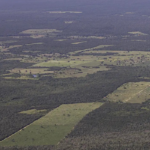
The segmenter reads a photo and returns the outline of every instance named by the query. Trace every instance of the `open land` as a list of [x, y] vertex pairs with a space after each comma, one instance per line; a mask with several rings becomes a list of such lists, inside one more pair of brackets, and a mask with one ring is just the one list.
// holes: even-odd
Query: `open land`
[[126, 83], [122, 85], [122, 86], [117, 89], [112, 93], [106, 96], [104, 99], [105, 100], [117, 102], [121, 101], [119, 102], [135, 103], [141, 103], [147, 101], [150, 97], [150, 93], [149, 95], [150, 91], [149, 92], [150, 88], [150, 82], [128, 82], [130, 83]]
[[[62, 105], [50, 112], [43, 117], [24, 128], [13, 135], [0, 142], [1, 147], [2, 146], [16, 146], [14, 145], [20, 146], [24, 146], [43, 145], [50, 145], [48, 144], [54, 145], [56, 144], [72, 131], [75, 125], [88, 113], [96, 109], [102, 105], [102, 103], [80, 103], [78, 104], [74, 104]], [[34, 113], [36, 112], [32, 110], [32, 111], [29, 110], [25, 113], [30, 114]], [[20, 113], [24, 113], [26, 112], [22, 112]]]
[[150, 110], [149, 94], [150, 90], [150, 28], [149, 30], [150, 19], [149, 2], [145, 0], [144, 4], [141, 0], [125, 1], [112, 0], [98, 1], [91, 1], [53, 0], [49, 1], [45, 0], [36, 0], [36, 2], [27, 0], [23, 3], [23, 1], [6, 3], [6, 0], [1, 0], [0, 5], [0, 88], [0, 145], [2, 150], [23, 150], [27, 149], [40, 150], [99, 150], [127, 150], [150, 150], [149, 140], [150, 126], [149, 120]]
[[[24, 55], [23, 55], [7, 59], [5, 60], [19, 60], [20, 62], [29, 63], [33, 63], [35, 64], [27, 68], [15, 68], [11, 70], [9, 70], [10, 74], [4, 74], [3, 76], [8, 79], [7, 77], [8, 75], [10, 80], [12, 73], [16, 73], [20, 74], [20, 77], [26, 75], [34, 74], [38, 74], [42, 75], [51, 76], [55, 78], [59, 78], [78, 77], [83, 77], [87, 75], [87, 74], [91, 74], [95, 73], [99, 71], [106, 71], [110, 69], [111, 69], [112, 64], [114, 66], [149, 66], [150, 59], [150, 55], [149, 52], [144, 52], [140, 51], [136, 52], [122, 51], [98, 50], [95, 50], [100, 48], [104, 49], [110, 45], [103, 45], [99, 46], [88, 49], [81, 50], [73, 52], [63, 55], [58, 53], [56, 54], [42, 54], [34, 56]], [[59, 71], [55, 70], [51, 70], [52, 67], [60, 67]]]

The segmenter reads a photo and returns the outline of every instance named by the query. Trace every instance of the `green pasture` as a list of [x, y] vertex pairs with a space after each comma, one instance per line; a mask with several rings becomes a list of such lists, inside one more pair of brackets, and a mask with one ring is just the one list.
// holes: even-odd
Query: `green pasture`
[[32, 78], [28, 76], [24, 76], [24, 75], [20, 77], [12, 77], [14, 76], [6, 77], [8, 76], [4, 77], [6, 76], [2, 77], [5, 79], [13, 79], [17, 80], [15, 79], [20, 80], [38, 80], [38, 78]]
[[76, 45], [77, 44], [87, 43], [86, 42], [88, 41], [83, 41], [79, 42], [71, 43]]
[[91, 68], [87, 68], [79, 67], [81, 68], [78, 68], [82, 70], [80, 71], [76, 69], [66, 69], [60, 72], [58, 72], [53, 76], [56, 78], [62, 78], [77, 77], [84, 77], [88, 74], [92, 74], [97, 72], [100, 71], [106, 71], [110, 69], [104, 66], [102, 66], [97, 68], [89, 67]]
[[27, 44], [25, 45], [40, 45], [44, 43], [40, 42], [39, 43], [35, 43]]
[[149, 99], [150, 97], [150, 82], [130, 82], [125, 84], [124, 84], [112, 93], [111, 93], [104, 98], [104, 100], [108, 101], [112, 101], [116, 102], [120, 101], [130, 103], [141, 103]]
[[48, 13], [53, 14], [60, 14], [73, 13], [78, 14], [79, 13], [83, 13], [79, 11], [48, 11]]
[[[9, 58], [5, 60], [19, 60], [20, 62], [29, 63], [34, 63], [34, 65], [28, 68], [15, 68], [11, 70], [7, 70], [10, 72], [9, 75], [4, 76], [5, 79], [14, 79], [13, 74], [16, 73], [22, 74], [20, 75], [22, 76], [17, 79], [31, 79], [27, 76], [30, 72], [33, 74], [41, 74], [39, 75], [44, 76], [46, 75], [51, 76], [55, 78], [59, 78], [78, 77], [84, 77], [88, 74], [92, 74], [97, 72], [100, 71], [106, 71], [110, 69], [108, 65], [113, 66], [111, 65], [118, 66], [150, 66], [150, 52], [136, 51], [122, 51], [100, 50], [98, 49], [111, 46], [113, 45], [100, 45], [95, 47], [87, 49], [71, 52], [61, 57], [60, 58], [61, 54], [58, 53], [54, 54], [40, 54], [34, 57], [29, 55], [21, 55], [19, 59], [18, 55], [16, 59], [13, 55], [13, 59]], [[63, 68], [58, 71], [50, 71], [50, 69], [43, 67], [61, 67]], [[81, 55], [73, 55], [79, 53], [80, 51]], [[35, 44], [40, 44], [38, 43], [32, 43]], [[43, 32], [45, 31], [44, 29]], [[12, 53], [8, 54], [9, 55]]]
[[71, 52], [68, 54], [73, 55], [79, 52], [84, 52], [92, 50], [95, 50], [107, 47], [114, 46], [112, 45], [99, 45], [95, 47], [94, 47], [81, 50], [75, 51], [76, 52]]
[[141, 31], [135, 31], [131, 32], [127, 32], [130, 34], [137, 35], [148, 35], [148, 34], [140, 32]]
[[32, 115], [31, 114], [43, 113], [47, 111], [46, 109], [40, 110], [35, 109], [31, 109], [31, 110], [22, 111], [19, 113], [24, 114]]
[[27, 146], [46, 145], [55, 145], [61, 140], [74, 129], [74, 127], [85, 115], [94, 110], [98, 108], [103, 104], [98, 102], [97, 102], [95, 103], [88, 103], [68, 104], [64, 104], [55, 109], [36, 121], [26, 127], [25, 127], [16, 133], [7, 138], [0, 142], [0, 146]]
[[81, 60], [77, 61], [79, 60], [74, 61], [70, 60], [71, 61], [67, 60], [51, 60], [47, 62], [43, 62], [35, 65], [33, 66], [42, 67], [69, 67], [67, 66], [74, 67], [75, 66], [84, 64], [89, 62], [91, 61], [79, 61]]
[[41, 35], [49, 33], [53, 33], [62, 32], [60, 30], [54, 29], [30, 29], [20, 32], [23, 34], [27, 34], [36, 35], [34, 34], [38, 35]]
[[16, 69], [8, 70], [12, 73], [21, 73], [19, 74], [27, 75], [31, 73], [32, 74], [48, 74], [49, 73], [50, 74], [54, 72], [52, 71], [48, 71], [47, 68], [30, 68], [26, 69], [20, 68], [14, 68]]

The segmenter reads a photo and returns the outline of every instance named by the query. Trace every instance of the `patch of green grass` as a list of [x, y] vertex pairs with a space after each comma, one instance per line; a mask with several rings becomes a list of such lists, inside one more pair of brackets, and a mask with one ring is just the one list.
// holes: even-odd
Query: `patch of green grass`
[[24, 80], [38, 80], [40, 78], [35, 78], [26, 76], [22, 76], [20, 77], [2, 77], [5, 79], [11, 79]]
[[55, 145], [61, 140], [68, 134], [72, 131], [74, 127], [85, 115], [94, 110], [98, 108], [103, 104], [98, 102], [96, 103], [89, 103], [69, 104], [64, 104], [53, 110], [43, 117], [24, 128], [13, 135], [7, 138], [0, 142], [0, 146], [26, 146], [45, 145]]
[[95, 50], [107, 47], [114, 46], [112, 45], [100, 45], [95, 47], [82, 50], [80, 50], [73, 52], [68, 53], [72, 55], [73, 54], [75, 54], [79, 52], [84, 52], [92, 50]]
[[35, 35], [33, 34], [42, 35], [44, 34], [44, 35], [48, 33], [53, 33], [62, 32], [60, 30], [52, 29], [30, 29], [20, 32], [24, 34], [28, 34]]
[[77, 42], [71, 44], [80, 44], [88, 42], [86, 41], [80, 41], [82, 42]]
[[16, 68], [8, 71], [10, 71], [10, 73], [18, 73], [23, 75], [27, 75], [31, 73], [32, 74], [46, 74], [50, 73], [50, 74], [54, 72], [52, 71], [47, 71], [47, 69], [45, 68], [32, 68], [26, 69], [20, 68]]
[[35, 65], [33, 66], [44, 67], [66, 67], [71, 66], [72, 67], [83, 64], [90, 62], [91, 61], [81, 61], [75, 60], [75, 61], [61, 60], [51, 60], [47, 62], [43, 62]]
[[42, 110], [32, 109], [30, 110], [22, 111], [19, 113], [24, 114], [30, 114], [28, 115], [33, 114], [42, 113], [48, 111], [46, 109]]
[[44, 43], [40, 42], [39, 43], [35, 43], [27, 44], [25, 45], [40, 45]]
[[148, 34], [140, 32], [141, 31], [135, 31], [133, 32], [128, 32], [129, 34], [133, 34], [136, 35], [134, 34], [141, 35], [148, 35]]
[[[150, 66], [150, 54], [149, 52], [135, 51], [130, 52], [126, 51], [121, 51], [101, 50], [97, 50], [100, 48], [104, 48], [113, 45], [99, 45], [99, 46], [87, 49], [82, 50], [82, 51], [77, 51], [66, 54], [66, 57], [61, 57], [60, 58], [61, 54], [42, 54], [35, 57], [31, 57], [28, 55], [23, 55], [19, 58], [20, 57], [14, 57], [11, 59], [15, 60], [19, 60], [20, 62], [29, 63], [34, 63], [34, 65], [28, 68], [15, 68], [11, 70], [7, 70], [11, 72], [2, 76], [6, 79], [27, 79], [34, 80], [35, 78], [29, 77], [30, 71], [32, 75], [33, 74], [38, 74], [41, 76], [39, 77], [46, 76], [50, 76], [56, 78], [80, 77], [84, 77], [88, 74], [92, 74], [97, 72], [100, 71], [106, 71], [110, 69], [109, 66], [113, 66], [111, 65], [118, 66]], [[60, 67], [63, 69], [53, 71], [49, 71], [51, 70], [43, 67]], [[18, 73], [22, 76], [20, 77], [13, 77], [13, 73]], [[80, 55], [73, 55], [76, 54], [80, 52], [82, 54]], [[9, 60], [10, 58], [9, 59], [5, 59], [5, 60]], [[36, 80], [39, 79], [37, 77]], [[9, 55], [12, 53], [8, 54]], [[39, 68], [36, 67], [41, 67]]]
[[55, 14], [59, 14], [72, 13], [76, 13], [74, 14], [79, 13], [83, 13], [79, 11], [48, 11], [48, 13]]
[[124, 84], [112, 93], [106, 96], [104, 99], [105, 100], [118, 102], [119, 101], [133, 103], [141, 103], [149, 99], [150, 97], [149, 93], [150, 91], [150, 82], [130, 82], [125, 84]]

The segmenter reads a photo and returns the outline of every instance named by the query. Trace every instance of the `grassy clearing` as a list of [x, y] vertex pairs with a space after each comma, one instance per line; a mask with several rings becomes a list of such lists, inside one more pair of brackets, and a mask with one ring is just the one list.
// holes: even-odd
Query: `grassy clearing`
[[40, 42], [39, 43], [35, 43], [27, 44], [25, 45], [40, 45], [44, 43]]
[[38, 80], [40, 78], [35, 78], [31, 77], [33, 78], [27, 76], [15, 77], [6, 77], [8, 76], [2, 78], [7, 79], [13, 79], [17, 80], [15, 79], [20, 80]]
[[[88, 49], [73, 52], [69, 53], [71, 55], [65, 54], [67, 55], [61, 57], [60, 58], [61, 54], [42, 54], [35, 57], [31, 57], [28, 55], [24, 55], [20, 56], [22, 57], [21, 59], [13, 57], [14, 60], [20, 60], [21, 62], [28, 63], [33, 63], [36, 65], [31, 66], [32, 68], [25, 69], [23, 68], [17, 68], [7, 71], [10, 71], [10, 76], [14, 73], [18, 73], [22, 76], [29, 75], [31, 71], [31, 74], [37, 74], [45, 76], [46, 74], [55, 78], [59, 78], [78, 77], [84, 77], [88, 74], [92, 74], [97, 72], [100, 71], [106, 71], [110, 69], [108, 65], [113, 66], [111, 65], [118, 66], [149, 66], [150, 64], [150, 53], [148, 52], [137, 51], [137, 52], [120, 51], [100, 50], [96, 50], [99, 48], [104, 48], [111, 45], [102, 45]], [[58, 67], [62, 68], [60, 70], [50, 71], [46, 67]], [[18, 79], [24, 79], [28, 77], [26, 77], [22, 77]], [[81, 55], [77, 55], [80, 51]], [[7, 77], [5, 78], [9, 78], [11, 77]], [[36, 67], [41, 67], [39, 68]]]
[[135, 12], [128, 12], [124, 13], [130, 15], [131, 14], [135, 14]]
[[149, 99], [150, 97], [150, 82], [131, 82], [124, 84], [115, 91], [112, 93], [108, 95], [103, 99], [105, 100], [118, 102], [116, 101], [119, 101], [133, 103], [140, 103], [145, 101]]
[[70, 36], [67, 38], [71, 39], [69, 38], [73, 39], [71, 38], [76, 39], [105, 39], [107, 37], [97, 36]]
[[42, 145], [55, 145], [61, 140], [68, 134], [72, 131], [75, 125], [88, 113], [98, 108], [103, 104], [98, 102], [96, 103], [89, 103], [69, 104], [64, 104], [50, 112], [46, 115], [23, 129], [19, 131], [13, 135], [0, 142], [0, 146], [16, 146], [14, 145], [21, 146]]
[[79, 44], [86, 43], [88, 41], [84, 41], [80, 42], [72, 43], [73, 44], [76, 44], [74, 45]]
[[129, 34], [138, 35], [148, 35], [148, 34], [140, 32], [141, 31], [136, 31], [132, 32], [128, 32]]
[[0, 44], [4, 44], [13, 43], [18, 42], [15, 40], [8, 40], [6, 41], [1, 41]]
[[82, 50], [80, 50], [73, 52], [68, 53], [71, 55], [73, 55], [79, 52], [84, 52], [92, 50], [95, 50], [107, 47], [112, 46], [114, 45], [100, 45], [95, 47]]
[[54, 36], [58, 33], [62, 32], [62, 31], [55, 29], [27, 29], [29, 30], [22, 31], [21, 34], [26, 34], [30, 35], [31, 38], [40, 38], [44, 37], [48, 35], [49, 36]]
[[15, 79], [30, 80], [38, 80], [40, 76], [45, 74], [50, 75], [54, 74], [54, 71], [48, 71], [47, 68], [34, 68], [26, 69], [20, 68], [16, 68], [8, 71], [11, 73], [7, 74], [5, 74], [2, 76], [6, 79]]
[[100, 71], [106, 71], [110, 69], [108, 68], [107, 68], [104, 66], [98, 68], [94, 68], [90, 67], [92, 68], [87, 68], [81, 67], [79, 68], [83, 71], [79, 71], [78, 69], [73, 69], [69, 68], [71, 69], [66, 69], [56, 73], [54, 77], [57, 78], [62, 78], [77, 77], [84, 77], [88, 74], [92, 74], [97, 72]]
[[72, 24], [74, 22], [72, 21], [65, 21], [65, 24]]
[[58, 39], [54, 41], [57, 41], [62, 42], [67, 40], [65, 39]]
[[18, 73], [22, 74], [27, 75], [31, 73], [32, 74], [45, 74], [50, 73], [50, 74], [55, 72], [51, 71], [47, 71], [47, 69], [43, 68], [32, 68], [28, 69], [18, 68], [14, 68], [16, 69], [8, 70], [12, 73]]
[[20, 33], [27, 34], [32, 34], [32, 35], [36, 34], [41, 35], [49, 33], [62, 32], [60, 30], [52, 29], [30, 29], [23, 31]]
[[53, 14], [59, 14], [72, 13], [79, 14], [83, 12], [77, 11], [48, 11], [48, 13]]
[[42, 113], [48, 111], [46, 109], [42, 110], [32, 109], [30, 110], [23, 111], [19, 112], [22, 114], [26, 114], [30, 115], [33, 114]]
[[9, 46], [8, 50], [9, 49], [22, 47], [22, 45], [12, 45], [14, 46]]
[[[98, 45], [98, 46], [91, 48], [80, 50], [73, 52], [69, 52], [68, 54], [64, 54], [62, 55], [58, 53], [50, 54], [39, 54], [35, 56], [31, 56], [27, 54], [21, 55], [20, 56], [12, 55], [10, 51], [10, 53], [5, 52], [5, 55], [10, 55], [13, 57], [11, 58], [7, 57], [9, 58], [3, 60], [19, 60], [20, 62], [27, 63], [33, 63], [34, 65], [27, 69], [23, 68], [15, 68], [11, 70], [7, 70], [11, 72], [9, 73], [11, 74], [3, 75], [6, 79], [33, 79], [28, 76], [30, 74], [39, 74], [41, 78], [41, 76], [50, 76], [56, 78], [80, 77], [84, 77], [88, 74], [92, 74], [97, 72], [100, 71], [106, 71], [110, 69], [109, 66], [113, 66], [111, 65], [118, 66], [150, 66], [150, 54], [147, 50], [147, 52], [137, 51], [120, 51], [102, 50], [107, 47], [114, 46], [112, 45]], [[32, 29], [24, 31], [26, 33], [36, 33], [43, 34], [39, 32], [47, 33], [49, 29], [40, 29], [42, 30], [34, 29]], [[15, 73], [18, 73], [22, 76], [18, 78], [13, 78]], [[81, 40], [78, 42], [72, 44], [80, 44], [84, 42], [86, 42], [86, 40]], [[62, 42], [68, 39], [58, 39], [54, 41], [60, 41]], [[57, 70], [58, 69], [51, 70], [51, 67], [55, 68], [59, 67], [61, 69]], [[27, 45], [38, 44], [43, 44], [41, 43], [31, 43]], [[21, 46], [19, 45], [15, 45], [10, 48]], [[54, 29], [53, 31], [51, 28], [49, 32], [52, 32], [56, 30]], [[6, 50], [1, 47], [1, 51], [2, 51]], [[25, 52], [29, 52], [28, 49], [27, 51], [23, 51]]]
[[51, 60], [51, 61], [39, 63], [40, 64], [33, 65], [37, 67], [37, 66], [40, 67], [66, 67], [71, 66], [69, 67], [74, 67], [78, 65], [84, 64], [89, 62], [91, 61], [79, 61], [75, 60], [77, 61], [62, 60]]

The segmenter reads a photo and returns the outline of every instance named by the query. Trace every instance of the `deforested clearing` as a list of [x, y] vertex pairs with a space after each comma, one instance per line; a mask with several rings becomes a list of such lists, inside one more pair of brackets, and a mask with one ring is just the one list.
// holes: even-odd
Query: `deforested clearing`
[[16, 146], [14, 145], [21, 146], [26, 146], [45, 145], [54, 145], [56, 144], [72, 131], [77, 123], [87, 114], [92, 111], [98, 108], [103, 104], [101, 103], [98, 102], [94, 103], [88, 103], [68, 104], [64, 104], [53, 110], [43, 117], [24, 128], [16, 133], [0, 142], [0, 146]]

